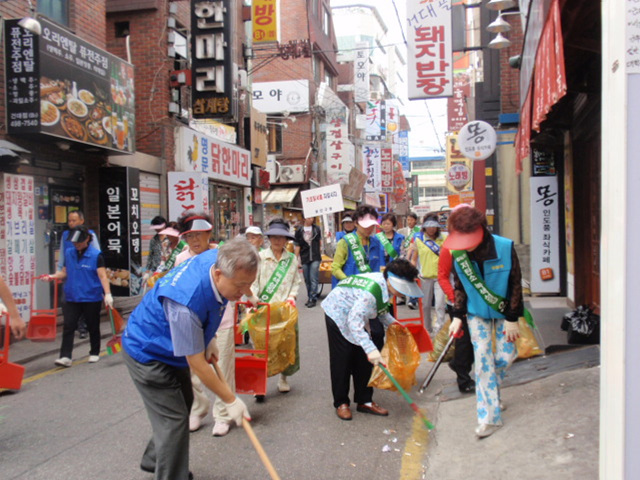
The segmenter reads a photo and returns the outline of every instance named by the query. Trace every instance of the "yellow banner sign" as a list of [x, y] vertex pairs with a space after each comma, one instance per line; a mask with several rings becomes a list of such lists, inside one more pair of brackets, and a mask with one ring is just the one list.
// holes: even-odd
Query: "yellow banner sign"
[[253, 44], [264, 43], [280, 42], [280, 31], [279, 27], [280, 19], [279, 10], [280, 4], [279, 0], [253, 0], [252, 5]]

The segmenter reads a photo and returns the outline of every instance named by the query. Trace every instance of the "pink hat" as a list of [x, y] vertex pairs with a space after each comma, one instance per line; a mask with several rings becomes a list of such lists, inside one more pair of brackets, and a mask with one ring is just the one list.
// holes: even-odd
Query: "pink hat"
[[366, 228], [376, 225], [379, 225], [377, 220], [374, 216], [370, 214], [367, 214], [363, 217], [358, 219], [358, 223], [361, 227]]
[[174, 237], [178, 237], [180, 236], [180, 232], [174, 228], [171, 227], [167, 228], [166, 228], [158, 233], [161, 235], [165, 235]]
[[451, 231], [443, 244], [444, 247], [450, 250], [468, 250], [473, 249], [479, 245], [482, 242], [484, 234], [484, 230], [482, 226], [481, 226], [469, 233], [464, 233], [457, 231]]

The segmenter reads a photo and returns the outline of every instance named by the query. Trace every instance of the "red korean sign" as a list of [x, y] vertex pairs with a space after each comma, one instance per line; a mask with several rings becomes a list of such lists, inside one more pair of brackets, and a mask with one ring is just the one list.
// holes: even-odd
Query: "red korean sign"
[[184, 172], [168, 172], [168, 188], [169, 210], [169, 218], [176, 219], [182, 216], [185, 212], [190, 211], [203, 212], [208, 213], [208, 180], [206, 175], [202, 173]]
[[449, 97], [453, 92], [453, 77], [452, 45], [451, 32], [452, 28], [451, 5], [450, 1], [434, 0], [407, 0], [408, 58], [407, 62], [408, 70], [408, 99], [415, 99]]
[[448, 99], [447, 107], [448, 115], [448, 132], [458, 132], [468, 121], [468, 115], [467, 102], [471, 96], [471, 88], [469, 75], [465, 73], [459, 73], [454, 76], [453, 96]]

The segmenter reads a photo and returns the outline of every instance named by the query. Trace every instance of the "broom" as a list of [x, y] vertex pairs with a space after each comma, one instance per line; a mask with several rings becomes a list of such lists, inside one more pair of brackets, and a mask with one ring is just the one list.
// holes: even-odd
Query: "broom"
[[121, 335], [118, 335], [115, 325], [113, 313], [113, 309], [110, 307], [106, 310], [108, 310], [110, 321], [110, 323], [113, 335], [111, 339], [107, 342], [106, 349], [107, 355], [113, 355], [119, 353], [122, 349], [122, 342]]

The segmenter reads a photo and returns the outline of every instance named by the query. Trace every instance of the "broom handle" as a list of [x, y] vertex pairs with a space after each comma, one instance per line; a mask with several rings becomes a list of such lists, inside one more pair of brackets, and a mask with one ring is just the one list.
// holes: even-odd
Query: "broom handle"
[[110, 323], [113, 335], [116, 335], [117, 333], [115, 327], [113, 316], [112, 309], [111, 307], [107, 307], [108, 312], [110, 320]]
[[268, 472], [272, 480], [280, 480], [280, 477], [271, 463], [267, 455], [255, 434], [252, 428], [250, 423], [247, 419], [243, 418], [243, 426], [254, 448], [258, 454], [261, 460]]
[[[246, 418], [243, 418], [243, 427], [249, 438], [254, 448], [258, 454], [262, 462], [269, 474], [272, 480], [281, 480], [278, 474], [269, 459], [266, 453], [254, 432], [249, 422]], [[220, 371], [216, 360], [213, 358], [212, 365], [217, 375], [226, 385], [226, 382]]]

